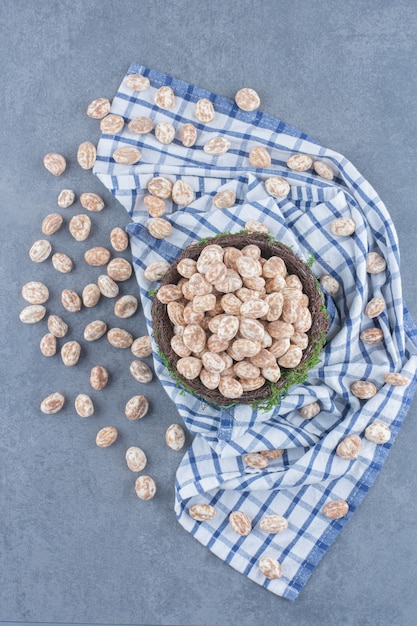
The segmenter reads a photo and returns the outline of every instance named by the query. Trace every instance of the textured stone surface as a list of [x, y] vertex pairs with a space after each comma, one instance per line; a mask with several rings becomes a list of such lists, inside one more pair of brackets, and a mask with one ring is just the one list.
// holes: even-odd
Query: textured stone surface
[[[76, 368], [64, 368], [57, 357], [43, 358], [38, 347], [46, 325], [23, 326], [17, 317], [25, 304], [19, 293], [28, 280], [44, 280], [51, 292], [47, 313], [61, 314], [70, 326], [68, 341], [80, 338], [86, 323], [98, 318], [117, 326], [112, 301], [102, 297], [96, 308], [74, 316], [60, 307], [60, 291], [89, 284], [93, 270], [83, 262], [83, 252], [92, 245], [108, 245], [111, 228], [127, 224], [126, 213], [90, 173], [81, 169], [75, 160], [79, 144], [99, 138], [99, 123], [85, 114], [93, 98], [112, 97], [132, 60], [233, 98], [237, 90], [248, 85], [260, 94], [262, 109], [301, 129], [352, 160], [386, 203], [398, 231], [402, 260], [404, 293], [413, 317], [417, 320], [417, 292], [415, 284], [416, 182], [417, 13], [414, 0], [369, 0], [359, 5], [353, 0], [333, 0], [317, 3], [265, 0], [161, 1], [62, 0], [58, 3], [3, 0], [0, 33], [2, 72], [0, 143], [2, 155], [1, 190], [0, 302], [2, 324], [0, 380], [5, 391], [0, 416], [0, 621], [17, 621], [185, 625], [198, 624], [251, 626], [255, 623], [310, 625], [412, 626], [417, 620], [414, 586], [417, 558], [415, 537], [416, 501], [416, 401], [412, 406], [384, 468], [362, 505], [323, 559], [295, 604], [274, 596], [225, 565], [178, 526], [173, 511], [175, 469], [182, 455], [166, 448], [165, 429], [179, 417], [155, 379], [145, 387], [151, 409], [139, 423], [124, 418], [125, 401], [141, 391], [129, 373], [130, 351], [115, 350], [104, 339], [87, 346]], [[42, 218], [58, 209], [67, 223], [50, 239], [74, 260], [75, 268], [69, 275], [61, 275], [49, 265], [31, 263], [26, 252], [41, 235]], [[65, 188], [101, 194], [107, 205], [100, 214], [89, 214], [95, 226], [87, 242], [74, 242], [66, 227], [69, 217], [82, 211], [79, 203], [61, 211], [57, 204], [58, 193]], [[148, 457], [147, 473], [155, 479], [158, 492], [153, 500], [144, 503], [135, 496], [134, 479], [123, 458], [128, 447], [140, 445]], [[69, 400], [58, 415], [42, 415], [38, 409], [41, 399], [60, 389]], [[57, 179], [46, 171], [41, 161], [47, 152], [60, 152], [67, 158], [67, 170]], [[109, 385], [98, 393], [87, 382], [92, 365], [105, 364], [111, 373]], [[96, 448], [95, 437], [100, 428], [115, 423], [120, 438], [107, 450]], [[85, 421], [72, 408], [78, 393], [90, 393], [96, 413]], [[137, 337], [146, 333], [140, 310], [123, 325]], [[133, 277], [123, 285], [123, 292], [138, 295]]]

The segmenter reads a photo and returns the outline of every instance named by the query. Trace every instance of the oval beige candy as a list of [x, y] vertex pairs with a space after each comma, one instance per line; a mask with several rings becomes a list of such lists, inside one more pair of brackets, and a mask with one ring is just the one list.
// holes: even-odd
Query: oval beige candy
[[225, 364], [222, 358], [216, 353], [212, 353], [208, 351], [203, 353], [201, 358], [204, 366], [205, 370], [211, 373], [219, 374], [225, 370]]
[[372, 345], [379, 343], [384, 340], [384, 334], [382, 330], [377, 328], [370, 328], [362, 331], [359, 336], [360, 340], [367, 344]]
[[326, 517], [333, 520], [338, 519], [345, 517], [348, 512], [349, 508], [347, 502], [343, 500], [335, 500], [329, 502], [323, 507], [322, 512]]
[[65, 343], [64, 343], [61, 349], [61, 358], [65, 366], [70, 367], [75, 366], [78, 362], [81, 352], [81, 345], [76, 341], [70, 341]]
[[59, 193], [57, 202], [59, 207], [62, 208], [67, 208], [73, 204], [75, 200], [75, 194], [73, 190], [65, 189]]
[[61, 273], [70, 273], [73, 268], [73, 262], [69, 256], [63, 253], [56, 253], [51, 257], [52, 264], [55, 270], [59, 271]]
[[271, 155], [265, 147], [261, 146], [256, 146], [252, 148], [249, 154], [249, 160], [252, 166], [256, 168], [269, 168], [271, 165]]
[[170, 180], [164, 177], [153, 177], [148, 183], [147, 188], [149, 192], [159, 198], [163, 199], [167, 199], [171, 197], [173, 184]]
[[116, 441], [118, 434], [117, 428], [109, 426], [103, 428], [97, 433], [96, 438], [96, 445], [102, 448], [106, 448], [112, 445]]
[[51, 334], [58, 338], [62, 338], [67, 334], [68, 330], [68, 326], [60, 316], [56, 315], [49, 315], [47, 323], [48, 329]]
[[133, 342], [133, 335], [125, 329], [117, 328], [111, 328], [107, 334], [107, 338], [110, 344], [114, 347], [121, 349], [130, 348]]
[[167, 306], [167, 313], [170, 320], [174, 325], [184, 325], [184, 305], [174, 301], [170, 301]]
[[107, 331], [107, 325], [105, 321], [100, 320], [96, 320], [91, 322], [85, 327], [83, 336], [85, 340], [90, 342], [95, 341], [101, 338]]
[[160, 217], [165, 214], [166, 208], [164, 200], [153, 195], [147, 195], [143, 198], [145, 206], [152, 217]]
[[217, 193], [213, 198], [213, 205], [218, 209], [223, 209], [233, 207], [236, 201], [236, 193], [231, 190], [224, 190]]
[[[248, 339], [254, 341], [262, 341], [264, 336], [265, 330], [261, 322], [253, 318], [249, 318], [241, 317], [239, 325], [239, 331], [243, 338]], [[243, 376], [247, 378], [251, 376]]]
[[287, 166], [291, 169], [298, 172], [302, 172], [306, 171], [312, 167], [313, 163], [313, 159], [309, 155], [303, 154], [296, 154], [292, 156], [287, 160]]
[[182, 206], [187, 206], [193, 202], [194, 198], [194, 192], [189, 184], [182, 180], [178, 180], [173, 184], [172, 191], [172, 199], [177, 205]]
[[59, 392], [54, 392], [56, 393], [51, 394], [47, 397], [41, 402], [40, 409], [43, 413], [48, 414], [54, 414], [60, 411], [64, 405], [65, 401], [65, 398], [63, 394]]
[[307, 334], [302, 332], [296, 332], [291, 338], [291, 343], [292, 343], [298, 346], [303, 350], [307, 348], [309, 343], [309, 339]]
[[244, 360], [237, 363], [233, 366], [233, 370], [236, 376], [240, 378], [247, 379], [254, 379], [260, 376], [260, 368], [249, 362], [249, 361]]
[[148, 280], [152, 282], [158, 281], [162, 279], [166, 272], [170, 269], [170, 265], [164, 261], [157, 261], [152, 263], [145, 269], [144, 273], [144, 277]]
[[266, 468], [269, 464], [269, 460], [265, 456], [258, 453], [250, 453], [243, 455], [243, 461], [245, 465], [251, 468], [256, 469], [262, 469]]
[[231, 145], [230, 141], [224, 137], [218, 136], [211, 139], [204, 145], [203, 149], [205, 153], [211, 155], [216, 156], [221, 155], [227, 152]]
[[77, 160], [82, 169], [88, 170], [93, 168], [94, 164], [96, 160], [96, 147], [90, 142], [87, 141], [80, 144], [78, 148], [77, 155]]
[[91, 212], [99, 212], [104, 209], [105, 204], [103, 200], [100, 195], [95, 193], [89, 192], [85, 192], [80, 195], [80, 202], [83, 208]]
[[98, 286], [100, 291], [103, 296], [110, 298], [116, 297], [119, 293], [119, 287], [115, 281], [109, 276], [105, 275], [100, 275], [98, 278]]
[[186, 347], [187, 347], [193, 352], [201, 352], [204, 350], [206, 343], [206, 333], [199, 325], [195, 324], [189, 324], [184, 330], [182, 337], [182, 339]]
[[[267, 370], [270, 368], [278, 368], [275, 356], [268, 349], [260, 348], [257, 353], [250, 358], [251, 362], [256, 366], [260, 368]], [[257, 346], [261, 345], [257, 342], [251, 342]], [[275, 373], [280, 374], [280, 372], [278, 371]]]
[[151, 340], [149, 335], [145, 335], [136, 339], [135, 339], [131, 347], [131, 350], [134, 355], [135, 356], [140, 358], [147, 357], [152, 355], [152, 349]]
[[61, 302], [65, 309], [70, 312], [75, 313], [81, 311], [82, 302], [80, 297], [74, 290], [68, 289], [64, 289], [61, 294]]
[[125, 408], [125, 413], [126, 417], [130, 420], [138, 420], [143, 418], [147, 413], [149, 409], [149, 405], [148, 401], [144, 395], [138, 395], [133, 397], [126, 403]]
[[330, 166], [325, 163], [321, 161], [314, 161], [313, 166], [314, 169], [317, 174], [323, 178], [327, 180], [333, 180], [334, 176], [333, 170], [332, 170]]
[[214, 120], [215, 114], [214, 106], [210, 100], [206, 98], [202, 98], [197, 101], [195, 108], [195, 116], [198, 120], [204, 124], [209, 123]]
[[260, 529], [271, 534], [276, 534], [280, 533], [284, 531], [288, 528], [288, 522], [283, 516], [276, 514], [264, 515], [260, 521]]
[[231, 376], [222, 376], [219, 385], [219, 391], [224, 397], [232, 399], [236, 399], [242, 396], [243, 392], [243, 388], [241, 383], [236, 379]]
[[196, 357], [188, 356], [189, 357], [180, 358], [177, 363], [177, 370], [182, 376], [188, 380], [193, 380], [199, 376], [202, 366], [202, 361]]
[[168, 237], [172, 234], [172, 226], [170, 222], [162, 218], [152, 218], [149, 223], [148, 228], [151, 235], [157, 239], [164, 239]]
[[44, 235], [49, 236], [57, 232], [61, 228], [63, 221], [63, 219], [61, 215], [57, 213], [53, 213], [46, 216], [43, 220], [41, 229]]
[[79, 394], [75, 400], [75, 409], [77, 413], [80, 417], [86, 418], [92, 416], [94, 413], [94, 406], [92, 401], [90, 397], [86, 394]]
[[185, 147], [192, 147], [196, 143], [197, 139], [197, 130], [195, 126], [191, 123], [186, 123], [183, 127], [181, 133], [181, 141]]
[[334, 278], [329, 275], [323, 275], [320, 279], [320, 284], [323, 289], [330, 295], [333, 296], [339, 291], [340, 287], [340, 285], [338, 281]]
[[361, 438], [355, 434], [351, 434], [342, 440], [338, 445], [336, 449], [336, 454], [340, 457], [346, 460], [354, 460], [358, 458], [362, 444]]
[[315, 401], [313, 402], [308, 404], [300, 408], [299, 411], [300, 416], [304, 419], [311, 419], [318, 415], [320, 412], [320, 406], [319, 402]]
[[135, 491], [137, 496], [142, 500], [148, 500], [152, 499], [155, 495], [156, 491], [156, 484], [153, 478], [149, 476], [140, 476], [136, 479], [135, 486]]
[[274, 557], [264, 556], [259, 559], [258, 565], [259, 569], [264, 576], [268, 579], [272, 580], [281, 578], [283, 574], [282, 567], [281, 565]]
[[82, 293], [82, 304], [88, 308], [94, 307], [99, 301], [101, 294], [100, 290], [97, 285], [92, 283], [85, 286]]
[[366, 257], [366, 269], [368, 273], [373, 274], [377, 274], [385, 271], [386, 267], [386, 262], [384, 258], [380, 254], [376, 252], [369, 252]]
[[205, 312], [214, 310], [216, 303], [216, 296], [213, 294], [207, 294], [199, 296], [195, 296], [192, 302], [193, 309], [197, 312]]
[[216, 510], [212, 505], [202, 503], [198, 503], [190, 507], [188, 510], [189, 515], [195, 520], [201, 522], [207, 521], [213, 519], [216, 515]]
[[137, 163], [141, 159], [142, 153], [137, 148], [133, 147], [126, 147], [128, 146], [118, 148], [113, 152], [112, 157], [116, 163], [123, 165], [132, 165]]
[[377, 297], [373, 297], [368, 303], [365, 308], [365, 315], [372, 319], [380, 315], [384, 311], [386, 306], [383, 298]]
[[283, 455], [284, 451], [284, 449], [269, 449], [267, 450], [262, 450], [261, 449], [260, 454], [264, 455], [268, 458], [272, 460], [279, 458]]
[[152, 131], [154, 127], [154, 122], [149, 118], [142, 116], [140, 116], [133, 119], [129, 122], [128, 127], [131, 132], [135, 134], [146, 134]]
[[42, 320], [46, 313], [46, 309], [43, 305], [39, 305], [33, 304], [35, 305], [30, 305], [24, 308], [21, 312], [19, 316], [20, 321], [27, 324], [33, 324], [38, 322]]
[[40, 263], [46, 260], [50, 255], [52, 249], [49, 241], [45, 240], [36, 240], [32, 245], [29, 251], [29, 256], [32, 261], [36, 263]]
[[391, 385], [396, 386], [407, 386], [410, 382], [409, 377], [408, 379], [405, 375], [395, 372], [389, 372], [384, 375], [384, 382]]
[[244, 278], [248, 278], [259, 277], [262, 273], [262, 266], [257, 259], [243, 255], [236, 259], [236, 265], [238, 273]]
[[235, 101], [237, 105], [240, 109], [245, 111], [250, 112], [254, 111], [259, 108], [260, 104], [260, 98], [258, 94], [254, 89], [250, 88], [241, 88], [235, 95]]
[[31, 281], [22, 286], [22, 296], [25, 300], [31, 304], [42, 304], [46, 302], [49, 298], [49, 291], [46, 285], [41, 282], [37, 281]]
[[157, 124], [155, 128], [155, 136], [158, 141], [162, 144], [167, 145], [172, 143], [175, 137], [175, 129], [173, 125], [169, 123], [165, 122], [160, 122], [162, 123]]
[[124, 82], [126, 86], [134, 91], [142, 91], [148, 89], [150, 85], [150, 79], [140, 74], [136, 73], [137, 74], [130, 74], [125, 78]]
[[239, 315], [242, 302], [235, 294], [230, 293], [222, 296], [220, 301], [223, 309], [226, 314], [235, 315]]
[[275, 278], [276, 276], [280, 276], [284, 278], [287, 274], [287, 269], [285, 263], [282, 258], [275, 256], [271, 256], [264, 264], [262, 270], [262, 275], [266, 278]]
[[240, 314], [242, 317], [256, 319], [261, 318], [267, 314], [269, 310], [269, 306], [267, 302], [263, 300], [257, 299], [249, 300], [243, 303], [240, 310]]
[[283, 178], [279, 176], [274, 176], [269, 178], [265, 182], [265, 187], [267, 191], [272, 197], [281, 198], [285, 197], [289, 194], [290, 190], [290, 186], [288, 182]]
[[97, 246], [90, 249], [85, 252], [84, 256], [85, 262], [92, 266], [99, 267], [105, 265], [109, 262], [110, 256], [110, 252], [105, 248], [101, 246]]
[[125, 457], [128, 468], [133, 472], [140, 472], [146, 467], [147, 463], [147, 459], [146, 455], [142, 449], [135, 446], [131, 446], [126, 452]]
[[377, 444], [382, 445], [386, 443], [390, 440], [391, 436], [391, 432], [390, 427], [380, 421], [376, 421], [371, 424], [365, 429], [365, 438], [369, 441]]
[[252, 233], [268, 233], [269, 231], [267, 226], [260, 222], [256, 220], [250, 220], [245, 223], [245, 230]]
[[87, 239], [90, 233], [91, 227], [91, 220], [88, 215], [80, 214], [72, 217], [69, 223], [69, 230], [71, 234], [76, 241], [83, 241]]
[[109, 375], [107, 369], [103, 366], [96, 365], [92, 368], [90, 374], [90, 384], [93, 389], [99, 391], [105, 388], [108, 383]]
[[87, 115], [94, 119], [101, 119], [107, 115], [110, 111], [111, 106], [110, 101], [106, 98], [98, 98], [89, 103], [87, 109]]
[[234, 532], [242, 536], [246, 536], [249, 535], [252, 529], [252, 524], [251, 520], [247, 514], [240, 510], [236, 510], [231, 512], [229, 516], [229, 521], [230, 525]]
[[[269, 350], [274, 356], [277, 359], [282, 356], [286, 353], [290, 346], [290, 337], [281, 337], [283, 338], [273, 340]], [[298, 345], [297, 343], [294, 345]], [[303, 349], [301, 345], [300, 347]]]
[[119, 227], [116, 227], [111, 230], [110, 235], [110, 241], [111, 245], [115, 251], [120, 252], [126, 250], [129, 244], [129, 239], [126, 231]]
[[130, 365], [130, 372], [134, 379], [141, 383], [146, 384], [152, 381], [153, 375], [151, 368], [144, 362], [139, 360], [134, 360]]
[[49, 172], [55, 176], [60, 176], [65, 171], [66, 167], [66, 160], [61, 154], [57, 153], [49, 153], [44, 156], [43, 162], [44, 166]]
[[102, 133], [110, 135], [115, 135], [120, 132], [123, 128], [124, 124], [124, 120], [121, 116], [114, 114], [109, 114], [101, 119], [100, 126]]
[[175, 105], [175, 96], [174, 92], [171, 87], [167, 86], [163, 86], [157, 90], [154, 97], [154, 101], [156, 105], [164, 109], [168, 110], [172, 109]]
[[109, 263], [107, 267], [107, 272], [110, 277], [115, 281], [122, 282], [128, 280], [131, 276], [133, 271], [132, 266], [129, 261], [123, 258], [113, 258]]
[[51, 333], [46, 333], [42, 338], [40, 342], [40, 348], [41, 352], [44, 356], [49, 357], [56, 355], [57, 344], [56, 337]]
[[172, 349], [176, 354], [182, 358], [189, 357], [191, 354], [191, 350], [187, 347], [185, 345], [182, 339], [182, 336], [178, 335], [174, 335], [170, 340], [170, 344]]
[[220, 381], [220, 374], [212, 372], [209, 372], [203, 368], [200, 373], [200, 379], [203, 385], [207, 388], [211, 390], [217, 389]]
[[183, 428], [178, 424], [171, 424], [168, 428], [165, 434], [165, 439], [167, 446], [173, 450], [178, 451], [184, 447], [185, 443], [185, 433]]
[[353, 395], [354, 395], [360, 399], [367, 400], [375, 396], [377, 392], [377, 389], [374, 383], [367, 381], [359, 380], [361, 381], [356, 381], [351, 385], [350, 389]]
[[278, 366], [288, 369], [294, 369], [299, 365], [303, 355], [302, 349], [295, 345], [290, 345], [290, 346], [286, 353], [278, 359]]
[[262, 371], [262, 376], [267, 380], [271, 382], [278, 382], [278, 381], [281, 377], [281, 371], [279, 366], [277, 365], [272, 365], [274, 366], [270, 366], [262, 368], [261, 373]]
[[167, 284], [160, 287], [156, 295], [157, 299], [164, 304], [178, 300], [182, 297], [182, 293], [181, 288], [174, 284]]
[[340, 237], [344, 237], [351, 236], [355, 232], [356, 228], [356, 223], [350, 218], [341, 218], [336, 219], [331, 222], [330, 226], [330, 230], [333, 235]]
[[135, 296], [131, 295], [124, 295], [118, 300], [116, 302], [114, 306], [114, 312], [117, 317], [124, 319], [132, 317], [136, 313], [138, 306], [138, 300]]
[[239, 329], [239, 320], [236, 316], [232, 315], [224, 315], [219, 322], [217, 329], [217, 334], [219, 339], [227, 341], [235, 337]]
[[194, 274], [197, 272], [197, 264], [195, 260], [187, 258], [184, 258], [178, 263], [177, 268], [178, 273], [182, 276], [186, 278], [190, 278]]

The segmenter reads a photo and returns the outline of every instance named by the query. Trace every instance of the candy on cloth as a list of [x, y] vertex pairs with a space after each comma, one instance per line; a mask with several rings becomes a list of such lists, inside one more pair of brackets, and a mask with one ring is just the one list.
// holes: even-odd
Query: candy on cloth
[[[333, 278], [340, 287], [325, 298], [331, 324], [321, 363], [310, 371], [307, 382], [293, 387], [278, 407], [267, 413], [243, 405], [221, 410], [178, 388], [153, 346], [155, 372], [195, 439], [177, 470], [175, 511], [182, 526], [229, 565], [276, 594], [294, 601], [316, 565], [358, 506], [380, 470], [409, 407], [416, 387], [417, 331], [403, 302], [397, 237], [389, 214], [373, 188], [347, 159], [317, 143], [306, 134], [258, 110], [242, 111], [230, 100], [133, 63], [127, 75], [140, 74], [150, 80], [150, 86], [139, 92], [123, 81], [113, 101], [110, 113], [124, 118], [124, 127], [114, 135], [101, 134], [93, 172], [125, 207], [133, 221], [126, 227], [130, 235], [133, 260], [148, 329], [151, 335], [151, 291], [160, 285], [145, 278], [144, 269], [155, 261], [172, 263], [184, 248], [199, 239], [227, 232], [239, 232], [248, 222], [259, 223], [306, 261], [314, 255], [313, 273]], [[167, 197], [165, 218], [173, 230], [164, 240], [153, 236], [149, 229], [150, 216], [144, 202], [149, 182], [156, 177], [187, 183], [195, 195], [188, 206], [179, 206]], [[175, 139], [168, 145], [161, 144], [152, 132], [140, 135], [130, 132], [128, 122], [139, 117], [150, 118], [154, 124], [169, 123], [175, 128]], [[335, 452], [340, 442], [353, 433], [363, 440], [357, 459], [343, 459]], [[390, 428], [391, 438], [381, 445], [364, 438], [365, 429], [377, 419]], [[135, 147], [143, 154], [139, 163], [130, 166], [115, 162], [111, 156], [119, 147]], [[289, 526], [277, 535], [266, 532], [260, 522], [265, 515], [281, 515]], [[233, 510], [243, 513], [251, 521], [249, 535], [235, 533], [228, 519]], [[214, 105], [215, 117], [205, 124], [195, 117], [195, 104], [204, 97]], [[369, 399], [360, 399], [351, 393], [352, 383], [365, 380], [374, 384], [378, 392]], [[289, 185], [289, 193], [279, 198], [269, 194], [264, 182], [277, 175]], [[264, 147], [272, 158], [266, 169], [254, 167], [249, 157], [254, 147]], [[284, 449], [283, 455], [269, 454], [268, 463], [253, 467], [244, 463], [244, 455]], [[352, 220], [356, 227], [350, 236], [340, 236], [332, 232], [331, 223], [340, 218]], [[287, 161], [296, 154], [311, 156], [313, 166], [303, 172], [288, 168]], [[231, 144], [226, 153], [209, 155], [204, 149], [207, 142], [220, 136]], [[235, 205], [218, 209], [212, 200], [222, 190], [236, 193]], [[161, 87], [170, 87], [175, 95], [169, 109], [159, 106], [154, 96]], [[372, 298], [383, 298], [386, 308], [373, 320], [363, 312]], [[343, 516], [331, 519], [322, 513], [329, 502], [345, 502]], [[387, 266], [377, 273], [366, 271], [370, 252], [379, 254]], [[411, 381], [407, 386], [388, 385], [383, 378], [387, 372], [399, 372]], [[180, 139], [185, 124], [193, 124], [198, 134], [194, 144], [187, 147]], [[368, 328], [379, 328], [384, 338], [377, 343], [366, 343], [358, 338]], [[209, 505], [216, 513], [200, 521], [188, 511], [197, 505]], [[299, 409], [317, 401], [321, 411], [306, 420]], [[266, 557], [276, 564], [274, 576], [267, 576], [260, 565]]]

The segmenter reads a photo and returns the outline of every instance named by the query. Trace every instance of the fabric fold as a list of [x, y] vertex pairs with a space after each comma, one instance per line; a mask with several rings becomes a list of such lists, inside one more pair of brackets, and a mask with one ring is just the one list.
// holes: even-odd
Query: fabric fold
[[[244, 112], [228, 99], [134, 63], [126, 75], [138, 73], [150, 79], [149, 89], [134, 92], [123, 80], [112, 104], [111, 113], [122, 116], [125, 123], [118, 135], [101, 135], [94, 172], [126, 209], [132, 220], [127, 227], [131, 242], [132, 256], [148, 330], [152, 338], [151, 292], [159, 286], [146, 280], [143, 272], [150, 263], [163, 260], [171, 264], [185, 247], [199, 239], [227, 232], [240, 232], [251, 219], [264, 224], [272, 235], [306, 261], [310, 260], [317, 278], [327, 274], [339, 282], [339, 291], [325, 297], [331, 323], [321, 362], [311, 370], [307, 382], [293, 386], [278, 407], [266, 412], [241, 405], [222, 410], [182, 390], [170, 376], [152, 339], [155, 372], [194, 438], [177, 471], [175, 511], [180, 524], [207, 548], [235, 569], [279, 596], [295, 600], [320, 559], [353, 514], [380, 471], [410, 405], [416, 386], [417, 332], [403, 301], [397, 234], [387, 210], [373, 188], [345, 157], [323, 146], [304, 133], [260, 111]], [[183, 208], [166, 199], [166, 218], [172, 226], [172, 234], [165, 240], [155, 239], [148, 230], [150, 216], [143, 201], [149, 181], [157, 176], [186, 181], [194, 191], [194, 201]], [[153, 132], [143, 135], [133, 134], [127, 124], [137, 116], [172, 124], [177, 132], [173, 143], [162, 145]], [[289, 157], [300, 152], [333, 168], [333, 180], [322, 178], [313, 169], [297, 173], [286, 166]], [[361, 437], [362, 445], [357, 460], [346, 460], [335, 454], [339, 442], [352, 433]], [[381, 446], [363, 437], [366, 428], [377, 419], [391, 429], [391, 439]], [[250, 517], [253, 528], [248, 536], [238, 536], [229, 525], [229, 514], [238, 509]], [[117, 164], [112, 157], [115, 148], [135, 146], [143, 153], [139, 162], [131, 166]], [[266, 179], [277, 174], [289, 182], [291, 192], [284, 198], [271, 197], [265, 186]], [[266, 533], [260, 526], [262, 517], [278, 513], [288, 521], [288, 528], [280, 534]], [[271, 556], [282, 564], [283, 577], [270, 580], [263, 575], [258, 563], [262, 556]], [[232, 145], [227, 153], [215, 157], [204, 152], [203, 145], [214, 136], [226, 136]], [[261, 469], [250, 467], [243, 460], [247, 453], [284, 450]], [[211, 100], [215, 111], [214, 120], [205, 125], [195, 118], [195, 104], [201, 97]], [[351, 384], [359, 379], [375, 383], [377, 394], [366, 402], [351, 394]], [[248, 155], [254, 146], [264, 146], [272, 157], [268, 169], [253, 168]], [[323, 513], [323, 506], [331, 500], [346, 500], [349, 512], [341, 519], [330, 520]], [[349, 237], [334, 236], [329, 225], [339, 217], [353, 219], [357, 230]], [[191, 505], [207, 503], [217, 510], [214, 518], [199, 523], [188, 514]], [[176, 97], [173, 109], [165, 110], [155, 104], [156, 89], [170, 85]], [[235, 206], [218, 210], [212, 205], [215, 194], [228, 189], [236, 194]], [[377, 252], [388, 264], [384, 272], [369, 274], [366, 263], [368, 253]], [[194, 147], [184, 147], [179, 136], [185, 123], [195, 124], [198, 138]], [[385, 310], [375, 320], [365, 316], [365, 306], [373, 297], [384, 298]], [[384, 339], [376, 344], [365, 343], [359, 336], [367, 328], [380, 328]], [[405, 374], [410, 384], [401, 387], [385, 384], [384, 375], [389, 372]], [[317, 401], [321, 411], [311, 419], [303, 419], [299, 409]]]

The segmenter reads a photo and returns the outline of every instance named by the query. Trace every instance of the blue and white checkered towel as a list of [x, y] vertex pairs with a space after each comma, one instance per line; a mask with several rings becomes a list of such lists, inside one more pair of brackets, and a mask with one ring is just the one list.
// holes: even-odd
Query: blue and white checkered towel
[[[300, 131], [260, 111], [243, 112], [233, 101], [133, 63], [127, 74], [141, 74], [150, 79], [150, 88], [135, 92], [123, 81], [112, 103], [111, 112], [122, 116], [126, 124], [117, 135], [101, 135], [94, 172], [126, 208], [133, 221], [128, 225], [134, 263], [148, 329], [152, 335], [150, 290], [159, 286], [144, 279], [144, 268], [156, 260], [174, 261], [182, 249], [198, 239], [229, 231], [240, 232], [248, 220], [263, 222], [277, 239], [288, 245], [305, 260], [314, 255], [313, 271], [318, 277], [328, 273], [342, 285], [337, 294], [326, 301], [332, 322], [321, 363], [312, 370], [306, 383], [293, 387], [278, 408], [266, 413], [242, 405], [222, 411], [179, 389], [154, 350], [155, 371], [168, 395], [174, 401], [186, 425], [195, 438], [177, 470], [175, 511], [182, 526], [224, 561], [273, 593], [294, 600], [325, 552], [357, 508], [379, 472], [405, 416], [416, 387], [417, 331], [403, 303], [397, 237], [387, 210], [372, 187], [346, 158], [324, 147]], [[167, 217], [174, 230], [166, 240], [155, 239], [146, 228], [150, 218], [143, 201], [149, 179], [161, 175], [173, 182], [180, 178], [191, 184], [196, 199], [186, 208], [167, 201]], [[155, 123], [170, 122], [176, 129], [176, 139], [168, 146], [158, 142], [153, 132], [145, 135], [132, 134], [126, 123], [138, 116], [150, 117]], [[287, 168], [287, 158], [301, 152], [332, 167], [334, 180], [324, 179], [311, 170], [300, 174]], [[242, 461], [242, 454], [268, 449], [284, 449], [285, 453], [262, 470], [248, 468]], [[363, 440], [359, 458], [350, 462], [334, 454], [338, 443], [349, 434], [358, 434]], [[377, 418], [391, 428], [390, 442], [380, 446], [364, 438], [364, 429]], [[289, 196], [279, 200], [268, 194], [263, 181], [276, 173], [291, 183]], [[252, 532], [246, 537], [234, 533], [227, 520], [232, 510], [243, 510], [252, 520]], [[143, 156], [135, 166], [118, 165], [111, 157], [115, 149], [124, 146], [138, 146]], [[288, 529], [274, 536], [260, 529], [259, 520], [266, 514], [280, 514], [288, 520]], [[357, 225], [353, 237], [334, 237], [328, 227], [336, 217], [351, 217]], [[247, 155], [254, 146], [265, 146], [273, 158], [269, 169], [253, 169]], [[258, 566], [261, 556], [271, 556], [282, 564], [283, 577], [270, 580], [263, 575]], [[327, 501], [343, 499], [350, 505], [347, 516], [332, 521], [321, 513]], [[373, 381], [379, 392], [368, 401], [360, 401], [349, 389], [355, 380]], [[232, 143], [228, 152], [219, 156], [207, 155], [201, 147], [214, 136], [225, 136]], [[195, 102], [206, 97], [214, 104], [215, 119], [205, 126], [195, 118]], [[199, 522], [190, 517], [187, 509], [195, 503], [213, 504], [218, 514], [209, 521]], [[162, 86], [170, 86], [176, 95], [175, 106], [168, 111], [154, 104], [154, 94]], [[211, 199], [220, 190], [234, 190], [237, 202], [232, 208], [216, 210]], [[365, 259], [368, 252], [377, 251], [387, 262], [386, 272], [367, 274]], [[364, 316], [364, 307], [372, 297], [384, 297], [387, 309], [374, 320]], [[184, 123], [194, 123], [199, 137], [192, 148], [184, 147], [179, 137]], [[384, 341], [372, 346], [358, 339], [363, 329], [375, 326], [383, 330]], [[384, 373], [396, 371], [407, 376], [411, 384], [401, 387], [384, 384]], [[298, 408], [317, 400], [322, 410], [314, 419], [303, 420]]]

